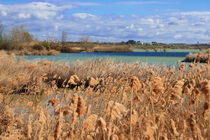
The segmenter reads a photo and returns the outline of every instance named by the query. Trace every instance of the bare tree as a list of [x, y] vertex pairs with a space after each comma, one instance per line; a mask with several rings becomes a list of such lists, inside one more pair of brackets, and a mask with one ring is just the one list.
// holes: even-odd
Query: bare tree
[[88, 50], [92, 45], [91, 41], [89, 36], [81, 36], [80, 39], [81, 46], [86, 50]]
[[53, 34], [55, 33], [50, 32], [49, 33], [45, 35], [46, 41], [51, 42], [57, 42], [58, 40], [58, 38], [55, 38], [57, 37]]
[[86, 43], [90, 42], [90, 37], [88, 36], [81, 36], [80, 39], [81, 44], [82, 43]]
[[13, 42], [29, 42], [33, 40], [33, 38], [31, 34], [27, 31], [28, 30], [23, 27], [24, 26], [19, 25], [14, 26], [16, 27], [11, 28], [9, 35], [10, 40]]
[[61, 39], [62, 45], [64, 45], [68, 38], [68, 36], [67, 32], [63, 31], [62, 32]]
[[68, 38], [68, 35], [66, 31], [62, 31], [61, 40], [62, 42], [66, 42]]
[[3, 41], [3, 36], [4, 28], [3, 24], [0, 23], [0, 42]]

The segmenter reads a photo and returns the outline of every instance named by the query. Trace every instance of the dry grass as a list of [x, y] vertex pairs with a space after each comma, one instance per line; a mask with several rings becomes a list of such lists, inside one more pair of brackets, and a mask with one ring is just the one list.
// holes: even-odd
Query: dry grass
[[186, 56], [185, 60], [182, 61], [184, 62], [194, 62], [205, 63], [209, 63], [210, 61], [210, 51], [206, 51], [206, 52], [192, 53], [190, 53], [190, 54]]
[[[131, 64], [118, 63], [110, 61], [94, 60], [87, 62], [79, 62], [76, 64], [62, 65], [47, 61], [29, 62], [22, 60], [17, 61], [15, 56], [10, 56], [1, 51], [0, 60], [0, 107], [0, 139], [44, 139], [48, 140], [77, 139], [91, 140], [98, 139], [118, 140], [123, 139], [160, 140], [174, 139], [185, 140], [197, 139], [201, 140], [209, 138], [209, 120], [210, 69], [209, 64], [198, 65], [194, 64], [189, 67], [182, 65], [178, 67], [152, 66], [135, 63]], [[22, 106], [19, 104], [19, 100], [11, 102], [7, 101], [15, 95], [5, 95], [11, 93], [33, 94], [31, 95], [16, 95], [16, 98], [22, 98], [21, 102]], [[37, 98], [41, 94], [46, 96], [36, 103], [31, 97]]]
[[94, 52], [132, 52], [132, 50], [127, 46], [125, 46], [121, 45], [123, 46], [111, 45], [107, 46], [109, 45], [97, 45], [93, 47], [92, 50]]
[[[4, 42], [0, 43], [0, 49], [3, 50], [7, 51], [8, 54], [25, 55], [57, 55], [61, 52], [60, 51], [50, 48], [48, 48], [44, 46], [43, 47], [43, 42], [33, 41], [29, 41], [31, 42], [21, 42], [17, 43], [11, 42]], [[11, 47], [10, 49], [8, 48]]]
[[97, 44], [89, 42], [87, 43], [67, 43], [62, 47], [58, 47], [59, 45], [53, 44], [52, 45], [56, 46], [55, 49], [57, 46], [58, 48], [57, 49], [64, 53], [69, 53], [86, 52], [114, 52], [112, 53], [117, 52], [132, 52], [132, 51], [129, 46], [123, 45], [105, 44], [107, 45], [103, 44]]

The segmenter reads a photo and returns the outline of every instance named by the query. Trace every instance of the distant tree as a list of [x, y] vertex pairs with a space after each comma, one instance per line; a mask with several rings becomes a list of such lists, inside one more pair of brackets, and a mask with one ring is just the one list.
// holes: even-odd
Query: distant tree
[[80, 38], [80, 42], [82, 47], [87, 50], [92, 46], [91, 40], [89, 36], [81, 36]]
[[63, 31], [62, 30], [61, 41], [63, 45], [67, 40], [68, 38], [68, 36], [67, 32]]
[[126, 42], [122, 41], [121, 40], [120, 44], [126, 44]]
[[135, 42], [138, 44], [142, 44], [142, 42], [140, 41]]
[[152, 42], [152, 45], [158, 45], [158, 43], [156, 42]]
[[8, 37], [7, 37], [5, 33], [4, 35], [4, 25], [0, 23], [0, 50], [11, 50], [13, 47], [9, 41], [8, 42]]
[[136, 43], [136, 41], [134, 40], [129, 40], [125, 43], [131, 45], [137, 44]]
[[45, 35], [45, 41], [50, 42], [56, 42], [57, 40], [54, 34], [49, 32], [49, 33]]
[[32, 35], [28, 32], [28, 30], [24, 28], [24, 27], [20, 25], [16, 25], [16, 26], [10, 29], [9, 34], [9, 39], [13, 42], [29, 42], [33, 40], [33, 39]]
[[87, 43], [91, 41], [89, 36], [81, 36], [80, 38], [80, 42], [85, 43]]
[[3, 40], [3, 35], [4, 29], [3, 24], [0, 23], [0, 42], [4, 41]]

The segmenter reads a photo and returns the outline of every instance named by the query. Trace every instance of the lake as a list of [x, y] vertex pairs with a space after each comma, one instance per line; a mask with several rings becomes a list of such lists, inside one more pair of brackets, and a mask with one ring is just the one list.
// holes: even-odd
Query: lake
[[129, 63], [136, 62], [152, 64], [161, 64], [172, 65], [176, 64], [184, 59], [185, 56], [191, 52], [183, 51], [184, 52], [176, 51], [178, 52], [170, 51], [164, 52], [144, 51], [134, 51], [136, 52], [124, 53], [107, 53], [93, 52], [87, 53], [89, 52], [75, 53], [62, 53], [56, 56], [23, 56], [28, 60], [33, 60], [44, 59], [53, 61], [66, 62], [74, 62], [77, 60], [84, 61], [94, 59], [107, 59], [119, 61]]

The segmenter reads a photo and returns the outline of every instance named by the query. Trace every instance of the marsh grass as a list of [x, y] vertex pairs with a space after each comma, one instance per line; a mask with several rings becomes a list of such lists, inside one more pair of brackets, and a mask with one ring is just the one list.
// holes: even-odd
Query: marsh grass
[[191, 53], [188, 55], [186, 57], [183, 61], [184, 62], [194, 62], [205, 63], [209, 63], [210, 61], [210, 50], [205, 51], [196, 53]]
[[184, 140], [199, 139], [208, 139], [209, 135], [209, 129], [210, 71], [209, 64], [200, 64], [194, 63], [189, 66], [183, 64], [177, 67], [155, 66], [137, 63], [127, 64], [104, 60], [96, 60], [81, 62], [79, 61], [75, 64], [60, 64], [48, 61], [35, 61], [29, 62], [23, 59], [18, 59], [1, 51], [0, 64], [0, 104], [1, 108], [0, 121], [0, 139], [42, 139], [52, 140], [71, 139], [90, 139], [88, 140], [101, 139], [115, 140], [122, 139], [143, 139], [147, 140], [176, 139]]

